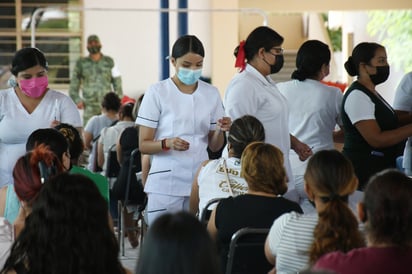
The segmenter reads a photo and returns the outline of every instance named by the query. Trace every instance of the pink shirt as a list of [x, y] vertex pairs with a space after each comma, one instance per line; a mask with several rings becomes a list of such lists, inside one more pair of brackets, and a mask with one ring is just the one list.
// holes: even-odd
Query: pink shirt
[[397, 247], [384, 247], [380, 248], [374, 247], [367, 247], [352, 250], [346, 254], [341, 252], [333, 252], [325, 255], [317, 261], [313, 268], [315, 270], [330, 270], [338, 274], [364, 274], [366, 273], [381, 274], [393, 273], [402, 274], [412, 273], [411, 263], [412, 259], [412, 247], [408, 247], [404, 249]]

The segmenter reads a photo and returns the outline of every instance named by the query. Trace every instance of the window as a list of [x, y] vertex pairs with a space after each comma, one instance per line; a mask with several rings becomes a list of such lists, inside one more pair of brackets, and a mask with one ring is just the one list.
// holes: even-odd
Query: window
[[31, 37], [32, 15], [36, 10], [37, 15], [35, 19], [35, 46], [44, 52], [48, 61], [49, 67], [48, 73], [50, 86], [56, 89], [67, 90], [70, 82], [70, 72], [76, 61], [81, 56], [82, 40], [82, 33], [81, 29], [82, 21], [82, 12], [70, 7], [77, 7], [82, 4], [82, 0], [2, 0], [0, 4], [0, 88], [7, 88], [7, 81], [11, 75], [10, 70], [11, 62], [15, 52], [19, 49], [31, 46]]

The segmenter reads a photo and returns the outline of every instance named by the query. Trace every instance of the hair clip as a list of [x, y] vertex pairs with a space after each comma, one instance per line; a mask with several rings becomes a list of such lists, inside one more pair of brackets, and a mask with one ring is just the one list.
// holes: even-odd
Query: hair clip
[[63, 127], [58, 130], [66, 137], [66, 138], [70, 140], [70, 142], [74, 142], [75, 136], [75, 135], [72, 130], [68, 128], [63, 128]]
[[56, 170], [53, 164], [51, 167], [49, 167], [43, 162], [45, 161], [39, 161], [38, 165], [40, 173], [41, 184], [44, 184], [47, 180], [48, 182], [49, 177], [55, 174], [56, 172]]

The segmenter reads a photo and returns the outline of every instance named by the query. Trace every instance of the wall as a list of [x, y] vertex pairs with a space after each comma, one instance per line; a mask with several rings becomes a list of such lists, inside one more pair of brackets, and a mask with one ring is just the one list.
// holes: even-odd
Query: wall
[[[103, 45], [102, 52], [114, 58], [122, 74], [124, 92], [130, 96], [136, 97], [146, 90], [148, 86], [159, 80], [159, 53], [160, 19], [158, 9], [160, 5], [160, 0], [149, 1], [141, 0], [122, 0], [121, 7], [111, 0], [84, 0], [84, 40], [91, 34], [98, 34]], [[225, 1], [213, 0], [205, 1], [189, 1], [189, 9], [202, 10], [190, 12], [188, 16], [189, 23], [188, 32], [197, 36], [203, 42], [206, 53], [203, 72], [203, 76], [211, 77], [213, 82], [223, 94], [229, 80], [236, 72], [234, 68], [233, 50], [238, 42], [238, 21], [237, 0], [229, 0]], [[169, 15], [170, 39], [170, 51], [177, 36], [177, 13], [172, 11]], [[177, 9], [177, 0], [170, 0], [169, 9]], [[174, 69], [171, 65], [169, 73], [174, 74]], [[89, 10], [97, 7], [102, 10]], [[83, 51], [87, 54], [86, 44]], [[218, 10], [212, 13], [210, 9]]]
[[[119, 1], [105, 0], [84, 0], [84, 7], [87, 9], [84, 13], [84, 28], [85, 42], [87, 36], [91, 34], [95, 34], [99, 35], [102, 45], [102, 52], [114, 58], [115, 62], [122, 74], [123, 86], [124, 92], [129, 95], [136, 96], [141, 93], [151, 84], [158, 80], [159, 58], [159, 30], [160, 20], [159, 13], [154, 11], [138, 11], [137, 9], [158, 9], [158, 1], [128, 0], [121, 0], [122, 6], [118, 5]], [[87, 10], [95, 7], [110, 9], [101, 11]], [[87, 54], [86, 45], [84, 45], [85, 54]], [[124, 10], [114, 10], [119, 8]]]
[[[375, 37], [370, 36], [367, 32], [366, 28], [368, 20], [368, 16], [366, 11], [352, 11], [350, 12], [343, 12], [343, 35], [345, 38], [353, 36], [353, 38], [348, 38], [352, 40], [350, 45], [347, 47], [346, 51], [343, 51], [342, 62], [346, 61], [348, 57], [351, 53], [354, 46], [363, 41], [380, 43], [380, 41]], [[377, 91], [391, 104], [392, 104], [396, 88], [400, 81], [404, 73], [403, 71], [397, 70], [392, 66], [388, 80], [384, 83], [376, 87]], [[392, 53], [392, 52], [387, 52], [388, 59], [389, 65]], [[350, 82], [356, 79], [349, 76], [347, 76], [347, 81]]]
[[[204, 76], [211, 77], [214, 85], [218, 87], [222, 95], [231, 79], [235, 73], [233, 50], [238, 44], [240, 40], [246, 39], [248, 33], [254, 28], [263, 24], [263, 16], [256, 13], [245, 12], [245, 9], [259, 9], [268, 15], [268, 25], [277, 30], [285, 39], [284, 48], [292, 50], [296, 50], [304, 40], [304, 29], [306, 22], [302, 20], [304, 12], [313, 11], [369, 9], [368, 1], [349, 0], [345, 1], [329, 1], [326, 6], [324, 1], [320, 0], [303, 1], [299, 0], [282, 1], [278, 0], [204, 0], [200, 1], [189, 1], [189, 9], [213, 9], [215, 12], [205, 11], [194, 11], [189, 13], [189, 33], [196, 35], [201, 39], [205, 46], [206, 54], [204, 65]], [[85, 11], [84, 16], [84, 36], [95, 33], [100, 36], [103, 46], [102, 52], [113, 57], [123, 76], [124, 90], [127, 95], [136, 97], [151, 85], [159, 80], [159, 55], [160, 19], [158, 9], [160, 0], [123, 0], [119, 1], [107, 0], [84, 0], [84, 8], [106, 8], [111, 10]], [[356, 35], [354, 35], [354, 43], [366, 39], [374, 39], [365, 36], [365, 12], [356, 12], [348, 11], [346, 16], [356, 14], [353, 18], [345, 19], [356, 23]], [[412, 2], [408, 0], [389, 1], [375, 0], [373, 8], [412, 8]], [[387, 92], [383, 92], [388, 101], [392, 102], [393, 92], [400, 78], [399, 72], [391, 71], [391, 75], [387, 86], [381, 85]], [[176, 12], [170, 12], [170, 49], [176, 38]], [[170, 8], [177, 8], [177, 0], [169, 0]], [[342, 61], [347, 57], [347, 52], [342, 55]], [[311, 33], [308, 37], [317, 37]], [[83, 49], [86, 55], [86, 44]], [[169, 72], [174, 73], [172, 66]], [[116, 11], [112, 9], [122, 9]]]
[[300, 12], [319, 11], [339, 10], [346, 11], [378, 9], [412, 9], [412, 1], [408, 0], [394, 0], [390, 1], [384, 0], [364, 1], [354, 0], [337, 1], [313, 0], [275, 0], [239, 0], [239, 6], [244, 7], [251, 7], [260, 8], [264, 10], [281, 12], [288, 11]]

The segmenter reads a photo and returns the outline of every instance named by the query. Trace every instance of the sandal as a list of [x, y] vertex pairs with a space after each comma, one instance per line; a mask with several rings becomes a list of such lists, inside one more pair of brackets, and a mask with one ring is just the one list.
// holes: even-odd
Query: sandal
[[138, 237], [139, 233], [135, 228], [131, 228], [127, 230], [127, 237], [132, 248], [136, 248], [139, 244], [139, 240]]

